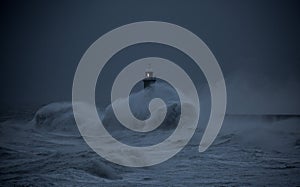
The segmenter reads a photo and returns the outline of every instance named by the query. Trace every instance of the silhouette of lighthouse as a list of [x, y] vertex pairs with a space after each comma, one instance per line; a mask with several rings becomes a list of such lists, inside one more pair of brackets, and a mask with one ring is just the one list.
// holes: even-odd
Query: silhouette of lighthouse
[[143, 79], [144, 85], [144, 89], [148, 87], [149, 87], [156, 82], [156, 78], [154, 77], [153, 72], [151, 66], [151, 64], [149, 64], [148, 67], [145, 72], [145, 78]]

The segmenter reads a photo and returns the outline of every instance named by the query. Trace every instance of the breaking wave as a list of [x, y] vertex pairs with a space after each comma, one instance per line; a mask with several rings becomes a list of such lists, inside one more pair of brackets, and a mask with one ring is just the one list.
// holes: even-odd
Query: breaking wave
[[[237, 168], [249, 171], [255, 175], [270, 173], [270, 181], [277, 180], [273, 178], [280, 172], [284, 175], [291, 170], [299, 170], [300, 166], [299, 158], [300, 152], [300, 117], [291, 115], [227, 115], [220, 133], [212, 146], [205, 152], [200, 155], [198, 151], [199, 141], [203, 134], [202, 128], [198, 127], [194, 136], [188, 146], [167, 162], [157, 166], [136, 171], [107, 162], [89, 148], [80, 135], [75, 122], [72, 109], [72, 104], [68, 102], [52, 103], [42, 107], [38, 110], [31, 121], [10, 120], [0, 123], [0, 136], [1, 173], [0, 180], [3, 185], [55, 185], [62, 186], [70, 184], [83, 185], [132, 185], [137, 184], [154, 186], [161, 183], [160, 179], [156, 181], [152, 178], [164, 175], [166, 179], [181, 182], [183, 178], [189, 179], [189, 175], [182, 175], [177, 170], [189, 171], [194, 176], [200, 175], [210, 179], [216, 175], [209, 175], [213, 167], [215, 172], [231, 173], [235, 176], [241, 175]], [[154, 97], [163, 98], [168, 110], [166, 118], [152, 137], [147, 134], [129, 134], [129, 130], [119, 125], [110, 105], [103, 111], [98, 110], [99, 116], [106, 128], [124, 142], [134, 143], [159, 141], [171, 134], [177, 124], [179, 115], [182, 107], [188, 107], [192, 112], [194, 105], [187, 100], [180, 103], [173, 89], [160, 83], [157, 87], [153, 87], [132, 94], [130, 104], [134, 116], [140, 119], [146, 119], [149, 115], [148, 105], [141, 105], [141, 103], [148, 103]], [[257, 184], [263, 184], [251, 179], [240, 177], [239, 181], [230, 183], [234, 186], [241, 183], [241, 179], [245, 184]], [[82, 115], [83, 122], [89, 124], [95, 123], [87, 117], [90, 106], [83, 103], [76, 103], [86, 107], [86, 114]], [[189, 181], [191, 185], [196, 181], [203, 185], [212, 183], [200, 177]], [[280, 179], [277, 184], [290, 184], [290, 180]], [[121, 99], [116, 101], [118, 107], [123, 107], [125, 101]], [[216, 184], [228, 184], [225, 179], [220, 178]], [[159, 116], [161, 110], [158, 106], [154, 114]], [[298, 183], [294, 174], [294, 185]], [[184, 116], [188, 122], [189, 115]], [[258, 166], [255, 169], [251, 163]], [[160, 93], [156, 93], [158, 88]]]

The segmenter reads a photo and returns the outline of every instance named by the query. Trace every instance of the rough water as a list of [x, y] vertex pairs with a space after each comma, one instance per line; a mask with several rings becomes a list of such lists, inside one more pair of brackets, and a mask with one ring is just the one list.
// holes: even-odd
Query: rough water
[[[141, 168], [124, 167], [108, 162], [91, 150], [80, 135], [74, 120], [71, 103], [53, 103], [42, 107], [32, 115], [32, 111], [28, 112], [20, 111], [2, 113], [0, 127], [0, 173], [0, 185], [5, 186], [17, 185], [24, 186], [140, 186], [255, 186], [300, 186], [300, 116], [260, 115], [227, 115], [220, 133], [212, 146], [204, 153], [198, 153], [199, 143], [203, 132], [203, 128], [198, 128], [192, 139], [184, 149], [166, 162], [153, 166]], [[170, 120], [165, 121], [167, 128], [158, 129], [149, 136], [145, 134], [129, 133], [128, 129], [116, 128], [108, 128], [111, 133], [121, 141], [134, 145], [143, 146], [151, 142], [164, 140], [160, 137], [168, 137], [176, 126], [172, 125], [177, 121], [173, 113], [169, 113]], [[102, 119], [108, 123], [115, 123], [111, 117], [109, 106], [105, 112], [99, 112]], [[178, 109], [177, 105], [167, 101], [169, 109], [176, 113]]]

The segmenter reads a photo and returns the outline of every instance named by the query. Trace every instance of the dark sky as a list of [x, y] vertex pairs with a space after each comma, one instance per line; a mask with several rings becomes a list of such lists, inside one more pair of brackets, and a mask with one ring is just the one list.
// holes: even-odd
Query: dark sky
[[115, 28], [132, 22], [149, 20], [170, 22], [185, 27], [200, 37], [209, 47], [216, 57], [223, 71], [226, 80], [228, 95], [228, 113], [300, 113], [300, 19], [300, 7], [298, 1], [237, 1], [139, 1], [83, 1], [1, 1], [0, 9], [1, 21], [1, 54], [0, 75], [1, 91], [0, 104], [16, 106], [43, 104], [58, 101], [70, 101], [73, 77], [78, 63], [82, 55], [91, 44], [102, 35]]

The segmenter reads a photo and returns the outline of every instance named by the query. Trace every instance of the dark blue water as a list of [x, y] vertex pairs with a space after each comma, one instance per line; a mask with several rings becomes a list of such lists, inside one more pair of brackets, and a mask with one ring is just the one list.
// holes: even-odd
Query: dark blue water
[[[1, 116], [2, 120], [0, 124], [0, 182], [2, 186], [9, 186], [13, 185], [30, 186], [128, 186], [140, 185], [147, 186], [269, 186], [300, 186], [300, 118], [291, 116], [284, 118], [269, 116], [231, 116], [226, 116], [222, 130], [215, 142], [205, 153], [198, 153], [198, 146], [202, 133], [200, 128], [186, 147], [174, 157], [161, 164], [143, 168], [130, 168], [117, 165], [107, 162], [90, 149], [79, 134], [73, 117], [70, 103], [59, 103], [51, 106], [32, 119], [32, 113], [20, 111]], [[132, 142], [140, 140], [141, 136], [126, 136], [122, 130], [113, 132], [122, 140], [130, 138]], [[156, 136], [167, 134], [173, 129], [165, 129], [157, 132]], [[152, 137], [148, 139], [143, 136], [143, 140], [150, 141]]]

